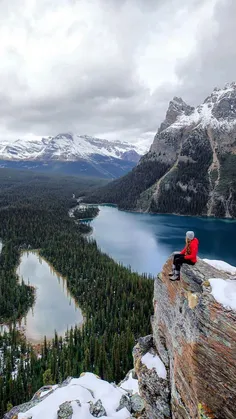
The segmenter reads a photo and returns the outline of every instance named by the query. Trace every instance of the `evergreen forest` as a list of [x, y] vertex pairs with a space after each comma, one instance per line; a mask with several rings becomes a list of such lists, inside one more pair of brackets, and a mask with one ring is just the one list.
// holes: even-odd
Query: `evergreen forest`
[[[100, 252], [95, 241], [85, 238], [86, 227], [68, 215], [68, 211], [77, 205], [76, 198], [83, 196], [104, 185], [107, 181], [88, 178], [56, 177], [4, 169], [0, 169], [0, 237], [3, 245], [0, 257], [0, 323], [10, 323], [10, 330], [0, 332], [0, 417], [14, 405], [28, 401], [42, 385], [61, 382], [69, 376], [79, 376], [82, 371], [94, 372], [103, 378], [112, 381], [119, 382], [133, 366], [132, 349], [138, 337], [150, 333], [150, 318], [152, 311], [153, 279], [145, 276], [141, 276], [116, 263], [108, 256]], [[19, 263], [21, 252], [29, 249], [38, 249], [40, 254], [63, 276], [67, 279], [68, 288], [82, 309], [85, 321], [81, 328], [76, 327], [68, 331], [65, 336], [58, 336], [56, 332], [53, 340], [48, 342], [46, 338], [39, 348], [33, 347], [14, 326], [14, 322], [25, 315], [34, 302], [34, 289], [17, 278], [16, 269]], [[86, 219], [97, 215], [97, 209], [91, 208], [91, 212], [87, 211]]]

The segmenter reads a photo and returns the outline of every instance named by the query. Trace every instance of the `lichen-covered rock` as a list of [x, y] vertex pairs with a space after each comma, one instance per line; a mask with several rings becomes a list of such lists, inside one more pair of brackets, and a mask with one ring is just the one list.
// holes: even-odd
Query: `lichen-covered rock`
[[18, 414], [19, 412], [23, 413], [28, 411], [30, 409], [35, 406], [39, 403], [39, 400], [35, 399], [36, 400], [31, 400], [31, 401], [14, 407], [8, 412], [4, 415], [4, 419], [18, 419]]
[[123, 395], [122, 395], [118, 408], [115, 410], [118, 411], [124, 408], [125, 407], [130, 413], [131, 411], [131, 401], [127, 394], [126, 396], [125, 394]]
[[95, 417], [107, 416], [106, 410], [105, 409], [102, 404], [102, 402], [99, 398], [95, 404], [92, 402], [90, 402], [90, 410], [89, 408], [91, 415], [93, 415]]
[[158, 376], [157, 372], [154, 368], [150, 369], [142, 362], [142, 358], [145, 353], [149, 352], [156, 353], [156, 348], [153, 347], [153, 340], [152, 336], [146, 336], [148, 337], [139, 340], [133, 351], [135, 370], [137, 374], [139, 382], [140, 394], [144, 401], [145, 408], [147, 416], [153, 419], [165, 419], [170, 418], [170, 403], [169, 405], [170, 396], [169, 385], [168, 380], [162, 378]]
[[137, 393], [131, 396], [131, 409], [132, 413], [140, 413], [140, 414], [144, 411], [145, 407], [145, 405], [143, 400]]
[[144, 354], [148, 352], [151, 347], [152, 349], [153, 345], [153, 335], [147, 335], [149, 336], [141, 337], [138, 340], [139, 347], [142, 353]]
[[73, 409], [70, 402], [66, 401], [67, 402], [62, 403], [59, 408], [57, 415], [57, 419], [71, 419], [73, 414]]
[[[53, 387], [50, 385], [46, 385], [48, 386], [44, 386], [39, 389], [34, 395], [32, 399], [32, 401], [36, 399], [41, 399], [42, 401], [45, 396], [46, 398], [46, 395], [48, 395], [53, 392]], [[46, 393], [45, 394], [44, 396], [43, 393], [45, 392], [48, 392]]]
[[[171, 269], [171, 261], [167, 262], [162, 272], [155, 281], [154, 294], [154, 313], [152, 321], [154, 348], [169, 371], [168, 378], [170, 406], [171, 414], [173, 419], [195, 419], [199, 418], [236, 419], [236, 312], [225, 308], [215, 300], [211, 293], [211, 287], [208, 280], [212, 278], [230, 279], [229, 275], [218, 270], [200, 260], [194, 267], [185, 265], [182, 269], [180, 281], [173, 282], [169, 280], [168, 274]], [[141, 354], [137, 354], [138, 349], [136, 347], [135, 360], [135, 366], [139, 379], [139, 385], [146, 404], [146, 410], [151, 412], [155, 418], [163, 417], [158, 415], [165, 405], [166, 399], [159, 398], [160, 392], [156, 390], [161, 382], [150, 372], [145, 372], [140, 364]], [[156, 414], [154, 404], [155, 390], [156, 392]]]

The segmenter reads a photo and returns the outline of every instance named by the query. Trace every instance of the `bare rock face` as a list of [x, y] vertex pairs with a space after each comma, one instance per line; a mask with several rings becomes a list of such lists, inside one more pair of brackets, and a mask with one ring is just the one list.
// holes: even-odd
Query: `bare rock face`
[[[144, 398], [148, 417], [156, 419], [164, 419], [168, 418], [179, 419], [236, 419], [236, 312], [225, 308], [215, 300], [212, 294], [209, 279], [214, 278], [230, 279], [228, 274], [217, 270], [200, 260], [194, 267], [188, 266], [183, 267], [180, 281], [170, 282], [168, 274], [171, 269], [171, 261], [169, 260], [164, 267], [162, 272], [155, 281], [154, 298], [154, 315], [152, 319], [153, 340], [148, 336], [149, 347], [138, 343], [134, 350], [135, 369], [139, 379], [140, 394]], [[148, 370], [141, 362], [143, 354], [148, 351], [156, 353], [164, 364], [167, 371], [167, 381], [158, 377], [154, 369]]]
[[191, 106], [187, 105], [183, 99], [179, 97], [174, 97], [172, 101], [170, 101], [165, 120], [163, 122], [160, 126], [158, 132], [160, 132], [164, 130], [174, 123], [175, 121], [176, 123], [177, 118], [182, 115], [189, 115], [193, 112], [194, 108]]
[[165, 419], [170, 418], [170, 402], [169, 404], [170, 396], [169, 385], [168, 380], [159, 377], [157, 371], [153, 368], [148, 368], [142, 360], [144, 355], [148, 353], [154, 356], [156, 355], [156, 350], [153, 342], [153, 338], [151, 335], [144, 338], [140, 338], [137, 345], [135, 347], [133, 353], [135, 370], [136, 370], [138, 376], [140, 393], [141, 396], [145, 402], [144, 404], [147, 417], [154, 419]]

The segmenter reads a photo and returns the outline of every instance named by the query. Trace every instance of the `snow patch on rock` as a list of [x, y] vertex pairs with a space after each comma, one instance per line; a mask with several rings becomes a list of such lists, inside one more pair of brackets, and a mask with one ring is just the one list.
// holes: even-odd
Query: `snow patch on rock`
[[123, 389], [133, 393], [138, 393], [139, 395], [139, 390], [138, 379], [134, 379], [132, 376], [132, 371], [131, 371], [128, 376], [125, 380], [121, 382], [119, 386]]
[[153, 355], [152, 353], [148, 352], [141, 358], [141, 362], [149, 369], [150, 369], [154, 368], [156, 370], [157, 374], [160, 378], [165, 379], [167, 378], [167, 372], [164, 364], [158, 355]]
[[236, 280], [227, 280], [219, 278], [210, 278], [209, 281], [211, 285], [212, 290], [211, 293], [217, 302], [224, 306], [227, 309], [235, 310], [236, 312]]
[[203, 259], [203, 261], [215, 268], [221, 271], [223, 271], [230, 274], [234, 275], [235, 274], [236, 276], [236, 267], [235, 267], [231, 265], [226, 262], [219, 260], [215, 260]]

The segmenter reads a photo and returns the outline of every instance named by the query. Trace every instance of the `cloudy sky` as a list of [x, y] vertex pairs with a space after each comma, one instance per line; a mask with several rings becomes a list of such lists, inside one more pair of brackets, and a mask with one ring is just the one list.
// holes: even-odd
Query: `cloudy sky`
[[0, 0], [0, 140], [10, 140], [56, 134], [69, 131], [112, 139], [117, 139], [135, 142], [145, 141], [150, 142], [165, 114], [168, 103], [174, 95], [180, 96], [191, 105], [199, 104], [215, 86], [221, 86], [236, 79], [236, 0], [10, 0]]

